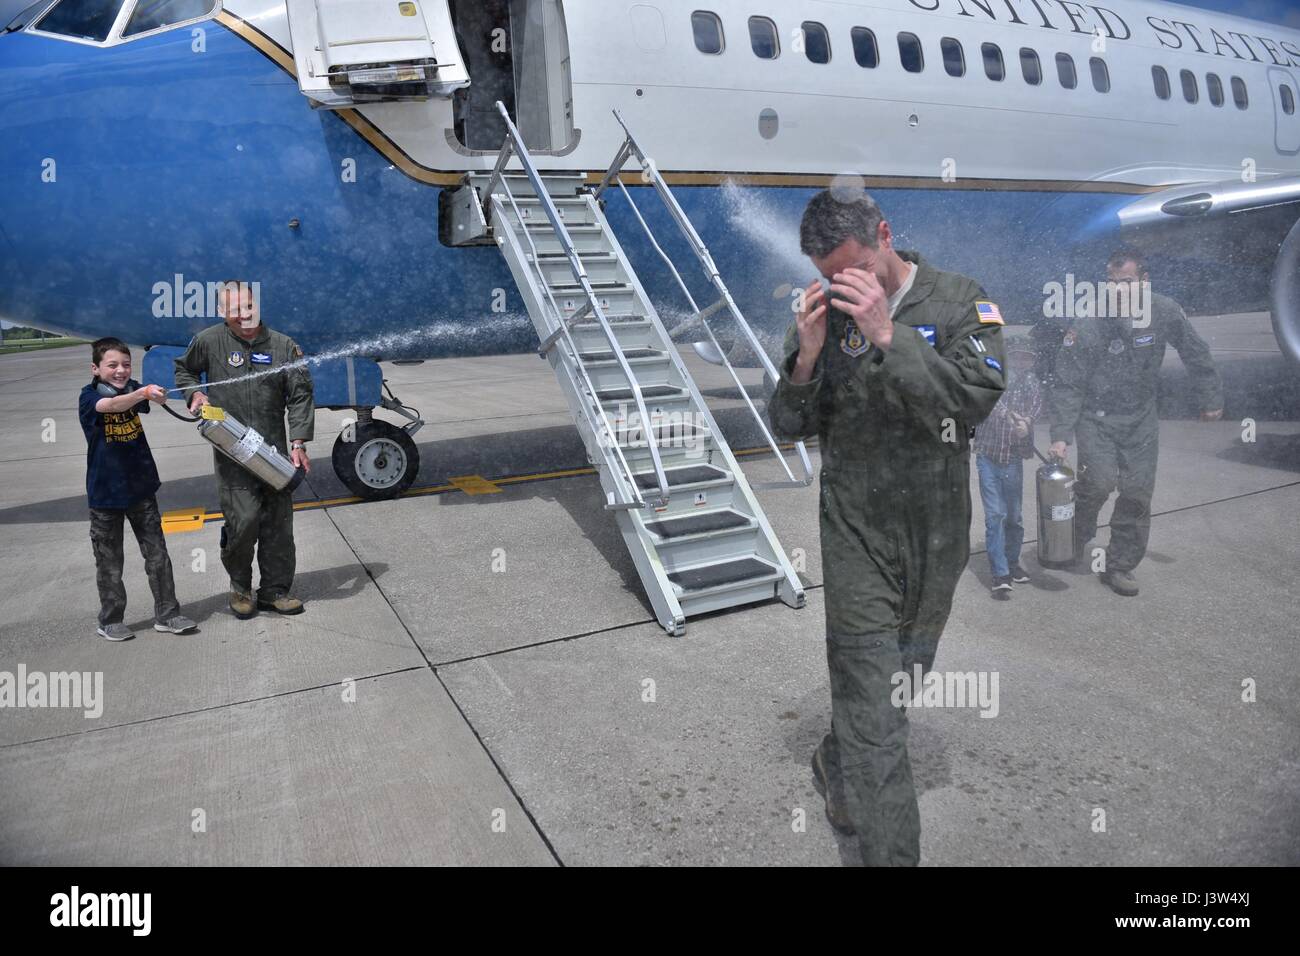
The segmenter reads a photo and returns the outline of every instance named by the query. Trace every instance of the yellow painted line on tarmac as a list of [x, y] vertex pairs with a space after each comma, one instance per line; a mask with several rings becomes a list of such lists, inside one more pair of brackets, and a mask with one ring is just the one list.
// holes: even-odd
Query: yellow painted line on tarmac
[[509, 484], [576, 476], [580, 475], [595, 474], [595, 468], [591, 467], [538, 473], [520, 476], [513, 476], [495, 479], [495, 483], [499, 485]]
[[[408, 489], [397, 498], [417, 497], [459, 491], [472, 496], [501, 493], [501, 486], [595, 474], [594, 466], [488, 479], [478, 475], [451, 477], [447, 484]], [[222, 512], [208, 512], [202, 507], [171, 510], [163, 514], [163, 529], [165, 534], [176, 534], [199, 530], [207, 523], [225, 519]], [[368, 499], [352, 496], [293, 503], [293, 511], [313, 510], [328, 507], [367, 503]], [[768, 445], [732, 451], [737, 458], [772, 452]], [[781, 450], [791, 450], [794, 444], [781, 444]]]
[[450, 477], [449, 482], [459, 490], [468, 495], [475, 496], [501, 493], [501, 488], [496, 484], [478, 475]]
[[203, 527], [205, 516], [205, 509], [200, 508], [170, 510], [162, 514], [162, 525], [164, 534], [176, 533], [197, 530]]

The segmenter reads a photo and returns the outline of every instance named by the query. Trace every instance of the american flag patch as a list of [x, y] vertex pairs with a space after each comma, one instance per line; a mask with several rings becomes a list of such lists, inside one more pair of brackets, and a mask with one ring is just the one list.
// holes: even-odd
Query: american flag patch
[[977, 301], [975, 305], [980, 323], [1004, 325], [1004, 321], [998, 308], [994, 303], [987, 301]]

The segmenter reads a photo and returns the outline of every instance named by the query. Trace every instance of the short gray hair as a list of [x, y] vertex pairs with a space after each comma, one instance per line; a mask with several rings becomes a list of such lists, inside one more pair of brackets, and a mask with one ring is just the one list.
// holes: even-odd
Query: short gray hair
[[810, 257], [823, 258], [851, 238], [873, 250], [878, 247], [878, 228], [884, 217], [879, 207], [870, 195], [859, 189], [832, 188], [818, 192], [809, 202], [804, 212], [800, 227], [800, 239], [801, 251]]

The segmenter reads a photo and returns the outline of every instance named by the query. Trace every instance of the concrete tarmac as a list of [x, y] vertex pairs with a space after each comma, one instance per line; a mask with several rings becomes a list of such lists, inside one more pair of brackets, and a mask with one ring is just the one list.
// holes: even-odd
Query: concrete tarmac
[[[312, 474], [295, 495], [300, 616], [235, 620], [227, 609], [211, 451], [191, 426], [154, 411], [144, 423], [162, 478], [161, 509], [206, 517], [167, 536], [179, 597], [198, 634], [156, 634], [139, 549], [128, 539], [125, 579], [136, 640], [114, 645], [94, 636], [97, 606], [84, 488], [85, 442], [76, 419], [76, 394], [89, 377], [88, 346], [0, 356], [0, 672], [101, 674], [97, 716], [80, 707], [0, 707], [0, 864], [857, 864], [857, 847], [826, 824], [807, 761], [830, 721], [815, 488], [759, 493], [776, 533], [804, 576], [809, 605], [797, 611], [775, 602], [689, 620], [685, 638], [669, 638], [656, 623], [547, 365], [530, 355], [384, 365], [392, 390], [429, 422], [416, 436], [423, 466], [411, 493], [393, 502], [356, 502], [333, 474], [328, 457], [344, 415], [318, 411]], [[935, 668], [998, 676], [994, 709], [911, 706], [911, 756], [920, 798], [925, 865], [1300, 864], [1300, 654], [1296, 651], [1300, 522], [1300, 373], [1277, 352], [1264, 315], [1195, 319], [1224, 375], [1228, 411], [1221, 423], [1196, 422], [1186, 376], [1172, 351], [1167, 360], [1151, 547], [1134, 600], [1115, 596], [1089, 573], [1044, 572], [1035, 561], [1033, 463], [1026, 463], [1026, 564], [1035, 578], [1006, 603], [992, 601], [977, 486], [971, 553]], [[689, 359], [733, 448], [758, 445], [736, 388], [724, 371]], [[448, 481], [472, 474], [499, 482], [497, 494], [467, 495]], [[771, 459], [744, 457], [751, 481], [775, 476]]]

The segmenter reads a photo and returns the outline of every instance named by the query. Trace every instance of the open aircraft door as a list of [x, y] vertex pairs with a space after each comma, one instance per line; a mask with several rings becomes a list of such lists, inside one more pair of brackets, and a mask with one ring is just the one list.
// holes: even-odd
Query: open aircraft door
[[287, 0], [288, 19], [299, 86], [314, 108], [341, 109], [369, 103], [427, 100], [432, 97], [450, 97], [455, 90], [469, 85], [469, 73], [458, 46], [447, 0]]

